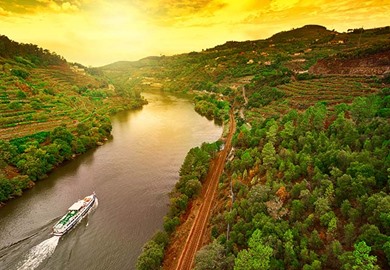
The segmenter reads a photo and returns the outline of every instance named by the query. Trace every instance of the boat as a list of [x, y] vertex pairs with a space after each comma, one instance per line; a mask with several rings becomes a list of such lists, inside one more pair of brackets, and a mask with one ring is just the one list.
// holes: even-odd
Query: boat
[[53, 226], [53, 234], [56, 236], [62, 236], [70, 230], [75, 226], [87, 215], [89, 211], [97, 202], [97, 198], [95, 192], [91, 195], [87, 196], [83, 199], [76, 202], [68, 208], [68, 212]]

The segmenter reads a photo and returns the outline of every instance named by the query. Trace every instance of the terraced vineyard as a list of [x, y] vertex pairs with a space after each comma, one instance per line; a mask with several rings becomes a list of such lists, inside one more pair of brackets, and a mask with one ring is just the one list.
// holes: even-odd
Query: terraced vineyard
[[331, 110], [336, 105], [341, 103], [352, 104], [353, 99], [359, 96], [364, 96], [376, 93], [381, 90], [381, 84], [377, 83], [376, 78], [366, 77], [359, 77], [329, 76], [310, 80], [296, 81], [286, 84], [278, 86], [277, 89], [285, 94], [285, 98], [271, 102], [269, 105], [259, 108], [251, 108], [251, 110], [246, 112], [248, 119], [253, 119], [259, 116], [266, 118], [273, 115], [283, 115], [292, 109], [296, 109], [298, 111], [303, 111], [319, 102], [325, 103]]
[[30, 44], [21, 44], [10, 40], [4, 36], [0, 36], [0, 103], [0, 203], [16, 196], [20, 196], [23, 190], [33, 186], [36, 180], [45, 178], [49, 172], [66, 160], [70, 160], [77, 154], [81, 154], [106, 140], [111, 131], [110, 114], [121, 110], [141, 107], [145, 102], [139, 94], [127, 88], [116, 89], [112, 84], [95, 69], [90, 69], [78, 64], [70, 64], [61, 57]]
[[[0, 139], [5, 140], [29, 135], [43, 131], [49, 131], [60, 125], [65, 125], [71, 128], [81, 122], [86, 121], [93, 115], [103, 115], [108, 113], [124, 101], [120, 97], [115, 91], [113, 87], [109, 88], [107, 82], [100, 80], [89, 75], [73, 71], [68, 65], [58, 66], [53, 66], [49, 68], [29, 68], [13, 63], [10, 68], [28, 70], [29, 76], [24, 79], [6, 72], [0, 74]], [[3, 60], [3, 63], [8, 61]]]

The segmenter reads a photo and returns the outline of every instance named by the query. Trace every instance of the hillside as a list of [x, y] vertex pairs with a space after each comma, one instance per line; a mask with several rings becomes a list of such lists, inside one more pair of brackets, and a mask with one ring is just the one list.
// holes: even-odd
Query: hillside
[[33, 181], [44, 178], [51, 169], [78, 154], [82, 153], [100, 143], [110, 135], [111, 126], [109, 118], [110, 114], [120, 110], [138, 108], [144, 103], [141, 97], [133, 91], [116, 87], [94, 69], [89, 69], [79, 64], [71, 64], [61, 57], [55, 54], [31, 44], [21, 44], [11, 40], [4, 36], [0, 36], [0, 202], [21, 194], [23, 189], [33, 185]]
[[[388, 218], [390, 214], [389, 175], [390, 105], [389, 47], [390, 27], [374, 29], [352, 29], [346, 33], [338, 33], [315, 24], [279, 33], [265, 40], [238, 42], [231, 41], [213, 48], [181, 55], [146, 58], [136, 62], [119, 62], [101, 68], [108, 77], [137, 89], [152, 88], [166, 91], [194, 93], [195, 110], [207, 117], [227, 123], [230, 109], [234, 111], [237, 127], [233, 140], [233, 149], [226, 162], [224, 172], [219, 181], [217, 198], [211, 212], [211, 219], [202, 241], [205, 245], [196, 255], [194, 266], [198, 269], [260, 269], [298, 269], [388, 269], [390, 265], [390, 230]], [[164, 269], [175, 269], [196, 214], [203, 202], [207, 184], [198, 164], [203, 162], [206, 154], [197, 149], [191, 149], [182, 167], [179, 182], [171, 193], [170, 208], [164, 220], [164, 231], [156, 234], [145, 246], [137, 264], [138, 269], [152, 269], [162, 264]], [[194, 190], [194, 184], [204, 183], [203, 188]]]
[[[356, 51], [370, 54], [370, 48], [381, 48], [385, 54], [389, 54], [388, 42], [390, 35], [389, 27], [365, 30], [360, 33], [358, 28], [348, 33], [340, 33], [328, 30], [323, 26], [310, 25], [301, 28], [279, 33], [266, 40], [262, 40], [239, 42], [230, 41], [224, 44], [199, 52], [170, 56], [151, 57], [132, 62], [123, 61], [105, 66], [101, 68], [108, 76], [124, 84], [140, 90], [151, 87], [165, 91], [184, 92], [195, 90], [204, 90], [209, 91], [213, 89], [229, 87], [234, 89], [248, 83], [253, 79], [274, 79], [279, 76], [284, 77], [286, 72], [295, 77], [299, 74], [307, 72], [320, 59], [336, 56], [342, 58]], [[370, 63], [370, 67], [383, 66], [383, 62]]]

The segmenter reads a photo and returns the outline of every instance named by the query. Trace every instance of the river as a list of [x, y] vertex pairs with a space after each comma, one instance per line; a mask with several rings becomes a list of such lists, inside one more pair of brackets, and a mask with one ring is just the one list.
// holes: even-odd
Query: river
[[[184, 98], [158, 93], [144, 93], [143, 96], [150, 102], [142, 110], [120, 113], [112, 117], [113, 137], [102, 146], [92, 150], [55, 170], [47, 179], [37, 182], [34, 188], [25, 192], [22, 197], [8, 202], [6, 206], [0, 209], [0, 269], [70, 269], [75, 270], [102, 269], [135, 269], [136, 260], [144, 244], [162, 225], [163, 217], [167, 211], [168, 195], [178, 179], [178, 172], [187, 152], [193, 147], [198, 146], [203, 142], [212, 142], [217, 140], [222, 132], [222, 128], [196, 113], [191, 102]], [[98, 207], [74, 229], [60, 239], [56, 239], [50, 235], [52, 226], [65, 212], [72, 203], [92, 193], [96, 192], [99, 202]]]

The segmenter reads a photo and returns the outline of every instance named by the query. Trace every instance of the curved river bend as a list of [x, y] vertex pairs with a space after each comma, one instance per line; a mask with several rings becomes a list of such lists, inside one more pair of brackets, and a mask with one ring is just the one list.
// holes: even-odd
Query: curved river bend
[[[222, 128], [195, 113], [193, 106], [188, 100], [168, 95], [152, 93], [143, 94], [149, 102], [141, 111], [120, 113], [112, 118], [113, 130], [113, 138], [104, 145], [79, 157], [59, 168], [46, 179], [37, 183], [34, 189], [28, 191], [21, 197], [10, 202], [0, 210], [0, 269], [106, 269], [135, 269], [135, 263], [143, 245], [153, 234], [158, 229], [162, 227], [162, 219], [167, 211], [168, 195], [178, 179], [178, 172], [187, 152], [193, 147], [198, 146], [203, 142], [212, 142], [217, 140], [222, 132]], [[51, 227], [66, 211], [69, 206], [78, 199], [91, 194], [95, 190], [99, 200], [99, 206], [74, 229], [58, 241], [51, 239]]]

